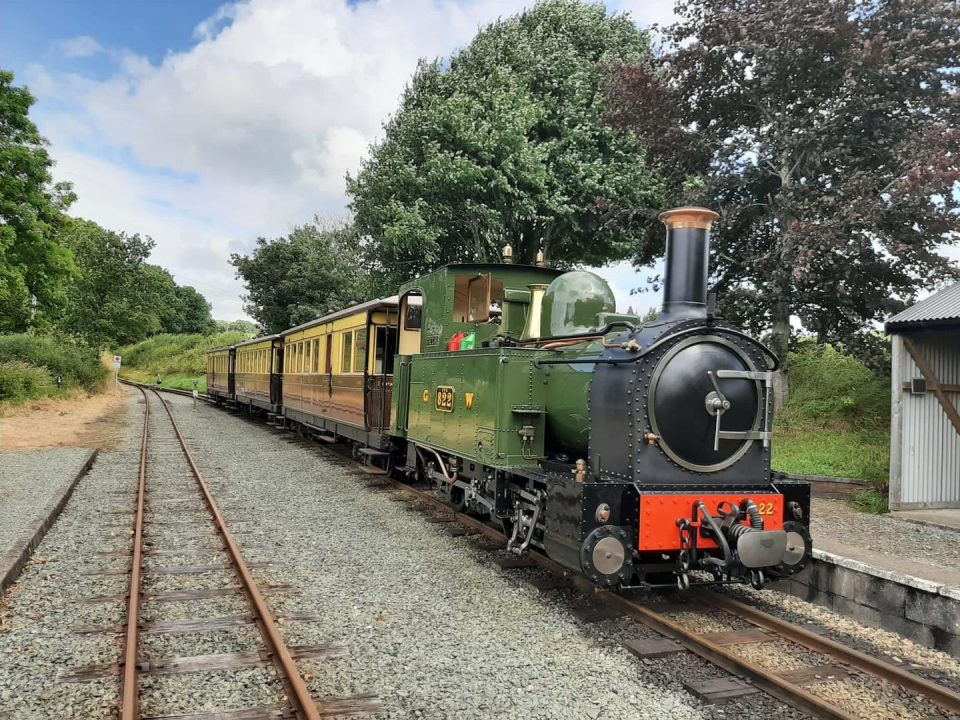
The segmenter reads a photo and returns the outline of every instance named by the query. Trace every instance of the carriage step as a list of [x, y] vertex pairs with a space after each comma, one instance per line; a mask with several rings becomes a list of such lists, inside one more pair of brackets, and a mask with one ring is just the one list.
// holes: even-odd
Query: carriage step
[[387, 475], [387, 470], [374, 466], [370, 465], [363, 465], [358, 463], [354, 466], [359, 470], [370, 475]]
[[317, 434], [314, 437], [315, 440], [326, 443], [331, 444], [336, 444], [337, 440], [336, 436], [332, 435]]
[[372, 457], [382, 457], [389, 456], [389, 452], [376, 449], [372, 448], [365, 447], [359, 449], [358, 452], [359, 454]]

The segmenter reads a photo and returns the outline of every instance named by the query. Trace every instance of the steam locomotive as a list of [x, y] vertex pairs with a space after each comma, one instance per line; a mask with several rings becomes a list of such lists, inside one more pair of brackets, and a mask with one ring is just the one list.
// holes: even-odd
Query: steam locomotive
[[[268, 338], [210, 352], [207, 391], [219, 400], [270, 413], [273, 418], [329, 440], [349, 441], [369, 466], [432, 484], [456, 509], [484, 516], [503, 527], [516, 554], [536, 549], [602, 587], [687, 587], [702, 583], [748, 582], [759, 588], [770, 579], [794, 574], [806, 565], [813, 549], [809, 529], [810, 487], [771, 472], [772, 382], [780, 362], [765, 346], [715, 316], [707, 301], [709, 231], [717, 214], [701, 208], [680, 208], [663, 213], [667, 242], [663, 308], [659, 319], [644, 324], [635, 316], [617, 313], [609, 285], [592, 273], [513, 264], [509, 246], [502, 264], [452, 264], [402, 285], [398, 296], [350, 308]], [[260, 353], [252, 363], [243, 360], [250, 350]]]

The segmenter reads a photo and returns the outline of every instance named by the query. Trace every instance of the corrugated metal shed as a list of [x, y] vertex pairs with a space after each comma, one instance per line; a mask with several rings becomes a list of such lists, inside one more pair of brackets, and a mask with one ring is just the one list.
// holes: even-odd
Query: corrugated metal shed
[[885, 327], [888, 332], [892, 332], [902, 329], [921, 327], [934, 327], [944, 325], [960, 324], [960, 283], [956, 283], [919, 302], [887, 320]]
[[885, 328], [892, 334], [890, 509], [960, 507], [960, 283], [956, 283], [888, 319]]
[[925, 388], [913, 388], [913, 380], [927, 380], [905, 345], [905, 339], [913, 343], [913, 347], [944, 391], [943, 397], [960, 412], [960, 329], [929, 329], [918, 332], [901, 332], [893, 335], [890, 492], [890, 509], [943, 508], [960, 507], [960, 437], [928, 381]]

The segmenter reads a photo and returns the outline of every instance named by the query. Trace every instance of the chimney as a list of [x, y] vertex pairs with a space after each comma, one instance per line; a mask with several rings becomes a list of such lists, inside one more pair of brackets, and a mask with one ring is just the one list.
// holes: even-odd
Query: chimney
[[662, 212], [659, 217], [667, 229], [662, 319], [675, 320], [707, 317], [707, 287], [710, 228], [719, 215], [708, 209], [696, 207], [684, 207]]

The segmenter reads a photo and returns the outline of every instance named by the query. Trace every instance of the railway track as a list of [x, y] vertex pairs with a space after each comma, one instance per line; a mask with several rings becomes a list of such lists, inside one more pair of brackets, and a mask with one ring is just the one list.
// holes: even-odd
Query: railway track
[[[858, 675], [905, 689], [930, 712], [920, 712], [919, 717], [960, 717], [960, 693], [901, 668], [803, 628], [718, 592], [704, 591], [692, 593], [684, 614], [708, 613], [724, 615], [748, 627], [726, 632], [703, 632], [691, 627], [689, 623], [656, 609], [651, 603], [608, 591], [599, 590], [543, 555], [531, 553], [523, 558], [503, 563], [504, 568], [540, 567], [552, 575], [558, 586], [576, 588], [599, 607], [634, 618], [663, 637], [650, 642], [640, 642], [627, 648], [640, 657], [655, 657], [682, 651], [692, 652], [730, 674], [725, 683], [718, 683], [714, 698], [761, 691], [813, 717], [835, 720], [854, 720], [873, 717], [870, 711], [837, 702], [824, 689], [834, 682]], [[430, 493], [385, 475], [364, 478], [371, 487], [379, 486], [408, 499], [434, 516], [431, 520], [458, 524], [466, 533], [483, 535], [493, 548], [504, 549], [507, 539], [501, 532], [477, 518], [454, 511], [444, 500]], [[790, 671], [778, 671], [751, 659], [741, 649], [760, 643], [775, 643], [802, 649], [815, 662]], [[370, 471], [330, 446], [310, 443], [313, 447], [351, 467]]]
[[[272, 667], [282, 688], [283, 702], [268, 706], [229, 708], [184, 714], [182, 706], [163, 713], [153, 701], [149, 717], [155, 720], [254, 720], [284, 718], [307, 720], [373, 713], [383, 709], [372, 694], [347, 697], [314, 697], [296, 663], [303, 660], [320, 660], [342, 656], [346, 649], [335, 645], [287, 646], [279, 629], [279, 621], [322, 622], [321, 615], [289, 615], [278, 619], [270, 610], [266, 594], [292, 590], [285, 586], [260, 585], [251, 570], [261, 564], [246, 561], [165, 400], [154, 389], [134, 384], [143, 395], [144, 411], [131, 547], [130, 552], [100, 552], [100, 556], [130, 556], [126, 622], [122, 627], [81, 628], [77, 632], [122, 635], [123, 657], [115, 664], [73, 669], [60, 675], [61, 682], [93, 681], [114, 675], [120, 675], [119, 719], [128, 720], [141, 719], [141, 689], [144, 676], [217, 672]], [[188, 635], [255, 626], [263, 647], [254, 651], [163, 658], [143, 657], [142, 634]], [[147, 623], [142, 615], [145, 603], [195, 602], [242, 596], [247, 609], [246, 614], [226, 617], [201, 617]], [[165, 478], [148, 461], [159, 414], [151, 411], [152, 402], [161, 406], [189, 471]], [[146, 591], [145, 581], [165, 577], [190, 577], [210, 572], [231, 573], [237, 584], [219, 588]], [[156, 566], [146, 560], [175, 556], [214, 556], [222, 557], [226, 562], [213, 564]], [[181, 538], [180, 546], [161, 546], [172, 539]], [[91, 598], [88, 602], [110, 602], [114, 597]], [[178, 531], [172, 536], [162, 532], [171, 529]], [[117, 574], [117, 570], [106, 570], [101, 574]]]
[[[598, 605], [636, 619], [664, 637], [648, 643], [642, 641], [627, 648], [640, 657], [658, 657], [685, 650], [692, 652], [732, 675], [701, 695], [710, 702], [759, 690], [813, 717], [835, 720], [863, 720], [874, 717], [870, 712], [838, 703], [822, 690], [833, 682], [858, 674], [900, 687], [917, 697], [916, 703], [931, 706], [921, 717], [944, 717], [944, 712], [960, 717], [960, 693], [826, 637], [822, 636], [721, 593], [707, 590], [692, 593], [687, 612], [721, 613], [748, 625], [750, 629], [720, 632], [701, 632], [653, 607], [650, 603], [596, 588], [538, 552], [527, 556], [533, 564], [547, 571], [564, 585], [577, 589]], [[481, 534], [501, 549], [506, 547], [507, 536], [477, 518], [454, 511], [441, 498], [387, 476], [381, 476], [367, 484], [384, 486], [411, 499], [440, 518], [456, 523], [472, 533]], [[800, 648], [819, 657], [816, 663], [791, 671], [777, 671], [741, 655], [739, 648], [759, 643], [779, 643]], [[504, 567], [524, 567], [525, 563], [508, 561]], [[323, 453], [336, 453], [330, 446], [317, 446]], [[820, 685], [821, 694], [817, 692], [811, 685]], [[349, 463], [357, 463], [337, 455]]]

